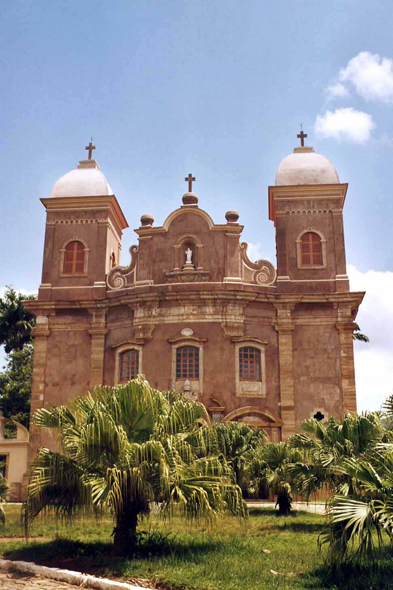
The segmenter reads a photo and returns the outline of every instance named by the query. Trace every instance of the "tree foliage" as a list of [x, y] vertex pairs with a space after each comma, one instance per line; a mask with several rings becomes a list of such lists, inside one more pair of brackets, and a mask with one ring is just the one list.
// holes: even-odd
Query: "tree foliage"
[[[35, 322], [34, 316], [26, 310], [23, 304], [23, 300], [34, 300], [35, 296], [27, 296], [17, 293], [12, 287], [8, 287], [4, 297], [0, 299], [0, 345], [4, 345], [7, 354], [5, 366], [0, 374], [0, 408], [3, 412], [5, 417], [19, 422], [28, 428], [29, 424], [33, 358], [32, 332]], [[6, 429], [6, 435], [11, 433], [13, 427], [7, 422]]]
[[29, 426], [31, 392], [34, 350], [32, 344], [28, 344], [20, 351], [16, 351], [11, 353], [7, 356], [5, 370], [0, 375], [0, 408], [3, 412], [5, 417], [18, 422], [28, 428]]
[[110, 509], [114, 515], [115, 525], [113, 533], [115, 552], [123, 554], [135, 545], [137, 538], [136, 528], [141, 515], [148, 513], [151, 502], [160, 502], [162, 512], [170, 516], [176, 506], [189, 520], [201, 518], [211, 520], [227, 508], [237, 515], [245, 516], [246, 512], [239, 487], [234, 483], [232, 470], [217, 454], [216, 440], [204, 405], [153, 390], [144, 377], [140, 376], [127, 384], [115, 387], [97, 387], [92, 394], [73, 400], [70, 405], [38, 410], [33, 417], [37, 427], [57, 428], [61, 450], [57, 452], [42, 448], [33, 463], [25, 511], [26, 523], [31, 522], [45, 507], [53, 507], [60, 516], [72, 517], [78, 509]]
[[214, 425], [214, 429], [217, 439], [218, 449], [224, 456], [226, 460], [235, 473], [236, 482], [244, 491], [248, 486], [247, 467], [258, 448], [266, 442], [267, 436], [264, 431], [240, 422], [230, 422], [228, 423], [219, 423]]
[[368, 336], [367, 336], [360, 331], [361, 329], [357, 323], [355, 323], [355, 326], [353, 334], [353, 339], [357, 341], [361, 341], [367, 343], [369, 342], [369, 340]]
[[362, 553], [373, 553], [376, 547], [381, 545], [384, 532], [391, 540], [393, 531], [393, 446], [390, 442], [393, 434], [384, 427], [382, 412], [368, 412], [361, 415], [347, 414], [341, 423], [332, 417], [324, 424], [315, 420], [306, 420], [301, 424], [305, 432], [291, 436], [290, 445], [304, 452], [304, 459], [291, 467], [292, 474], [298, 481], [300, 491], [307, 497], [311, 490], [319, 489], [326, 483], [332, 490], [332, 494], [327, 503], [329, 514], [327, 525], [321, 537], [321, 542], [329, 545], [330, 558], [339, 562], [353, 550]]
[[250, 492], [253, 492], [259, 495], [263, 489], [267, 494], [272, 493], [277, 497], [278, 515], [288, 515], [291, 510], [292, 496], [293, 492], [296, 487], [296, 481], [292, 476], [290, 468], [293, 463], [301, 459], [301, 453], [295, 449], [290, 447], [287, 443], [268, 442], [257, 450], [248, 467]]
[[[6, 500], [6, 495], [8, 491], [9, 487], [7, 482], [4, 476], [0, 472], [0, 523], [3, 524], [5, 523], [5, 515], [3, 507], [3, 504]], [[5, 464], [0, 464], [0, 468], [1, 466]]]
[[21, 351], [26, 343], [30, 343], [32, 339], [32, 333], [35, 323], [34, 315], [27, 311], [23, 304], [23, 300], [32, 300], [36, 298], [34, 295], [27, 296], [16, 292], [14, 288], [8, 286], [4, 297], [0, 299], [0, 345], [4, 345], [5, 351], [7, 354], [13, 351]]

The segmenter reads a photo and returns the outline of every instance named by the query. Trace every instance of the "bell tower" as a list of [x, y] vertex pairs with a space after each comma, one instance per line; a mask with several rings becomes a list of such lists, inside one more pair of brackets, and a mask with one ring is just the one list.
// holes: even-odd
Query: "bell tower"
[[295, 148], [293, 153], [283, 160], [277, 172], [275, 185], [269, 187], [269, 218], [274, 222], [276, 229], [277, 269], [277, 291], [284, 293], [297, 292], [318, 293], [349, 292], [349, 283], [346, 271], [346, 265], [343, 222], [343, 209], [348, 185], [340, 183], [336, 169], [326, 157], [316, 153], [312, 147], [304, 146], [304, 138], [308, 136], [302, 132], [298, 136], [301, 140], [301, 146]]
[[88, 159], [80, 161], [78, 167], [57, 180], [53, 187], [49, 198], [41, 199], [47, 213], [43, 264], [42, 281], [39, 290], [39, 300], [87, 300], [104, 298], [106, 290], [105, 277], [111, 268], [119, 264], [120, 256], [122, 231], [129, 226], [113, 192], [98, 164], [92, 157], [94, 147], [91, 142], [86, 148], [88, 152]]

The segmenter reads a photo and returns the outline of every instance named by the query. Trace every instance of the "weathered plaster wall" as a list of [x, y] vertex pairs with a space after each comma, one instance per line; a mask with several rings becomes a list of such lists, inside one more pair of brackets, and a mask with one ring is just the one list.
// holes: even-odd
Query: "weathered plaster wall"
[[[64, 404], [67, 400], [83, 394], [88, 391], [90, 384], [90, 335], [85, 329], [78, 330], [76, 321], [73, 329], [58, 331], [52, 331], [48, 338], [48, 345], [49, 351], [46, 369], [45, 388], [45, 401], [55, 404]], [[71, 314], [67, 317], [71, 322]]]
[[295, 392], [296, 414], [296, 423], [298, 424], [304, 419], [312, 417], [319, 410], [327, 417], [332, 416], [341, 417], [342, 411], [341, 372], [339, 351], [339, 337], [338, 332], [334, 324], [297, 325], [293, 333]]

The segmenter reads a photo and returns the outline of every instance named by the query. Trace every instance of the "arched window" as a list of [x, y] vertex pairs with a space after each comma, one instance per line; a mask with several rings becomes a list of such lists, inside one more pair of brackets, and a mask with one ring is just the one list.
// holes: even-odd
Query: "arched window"
[[252, 347], [243, 347], [239, 349], [239, 379], [243, 381], [261, 381], [261, 354], [259, 349]]
[[63, 274], [67, 275], [84, 274], [85, 266], [85, 248], [83, 243], [79, 241], [72, 241], [67, 244], [64, 253]]
[[112, 252], [110, 256], [110, 268], [114, 268], [116, 265], [116, 258], [114, 252]]
[[322, 266], [323, 264], [322, 242], [320, 237], [317, 233], [313, 232], [306, 232], [301, 236], [300, 244], [301, 266]]
[[199, 348], [192, 346], [183, 346], [176, 349], [176, 379], [199, 379]]
[[131, 349], [125, 351], [119, 355], [119, 381], [123, 383], [135, 378], [139, 371], [139, 351], [136, 349]]

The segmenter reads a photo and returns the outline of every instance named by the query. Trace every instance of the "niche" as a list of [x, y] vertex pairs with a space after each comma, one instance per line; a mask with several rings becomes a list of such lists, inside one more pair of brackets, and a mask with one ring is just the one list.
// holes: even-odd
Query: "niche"
[[198, 266], [197, 253], [197, 248], [195, 243], [191, 240], [186, 240], [181, 246], [181, 267], [183, 270], [187, 270], [191, 269], [195, 270]]

